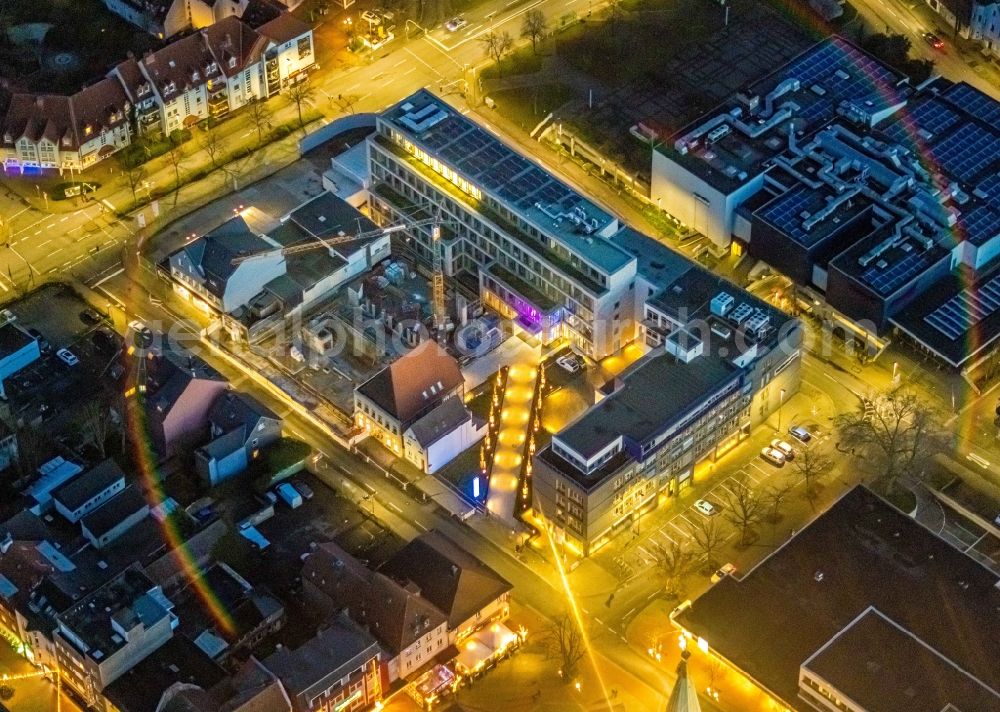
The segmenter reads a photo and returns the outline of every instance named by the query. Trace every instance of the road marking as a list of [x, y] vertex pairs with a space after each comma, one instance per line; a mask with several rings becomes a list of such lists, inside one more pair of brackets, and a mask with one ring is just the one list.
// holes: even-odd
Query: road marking
[[991, 463], [987, 460], [976, 454], [971, 452], [966, 455], [967, 459], [977, 464], [983, 469], [988, 469]]
[[44, 247], [44, 246], [52, 241], [52, 238], [49, 238], [49, 239], [42, 242], [38, 244], [38, 247]]
[[69, 216], [64, 216], [58, 221], [61, 223], [67, 221], [69, 218]]
[[424, 532], [428, 531], [428, 528], [421, 523], [420, 521], [416, 520], [412, 522]]
[[407, 62], [408, 61], [404, 59], [400, 59], [399, 61], [394, 64], [393, 63], [393, 67], [397, 67]]
[[405, 53], [406, 52], [415, 59], [422, 64], [436, 76], [440, 79], [442, 76], [435, 68], [419, 56], [413, 52], [408, 48], [404, 48]]
[[682, 529], [676, 524], [672, 519], [668, 524], [674, 527], [684, 538], [690, 539], [691, 535], [689, 532]]
[[403, 512], [402, 511], [398, 506], [391, 502], [387, 503], [387, 507], [388, 507], [402, 516]]
[[400, 75], [401, 76], [406, 76], [410, 74], [416, 70], [416, 67], [409, 67], [411, 68], [407, 70]]
[[33, 236], [35, 236], [39, 235], [42, 231], [42, 229], [40, 229], [33, 233]]
[[4, 281], [0, 281], [0, 289], [3, 289], [4, 292], [8, 292], [11, 290], [2, 282]]

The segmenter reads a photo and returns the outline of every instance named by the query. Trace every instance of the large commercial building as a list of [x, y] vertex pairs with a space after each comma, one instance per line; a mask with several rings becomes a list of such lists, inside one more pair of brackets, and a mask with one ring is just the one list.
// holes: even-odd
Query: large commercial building
[[[387, 223], [435, 215], [446, 221], [442, 233], [443, 269], [455, 284], [476, 284], [482, 305], [505, 316], [544, 345], [564, 339], [582, 353], [599, 360], [636, 341], [653, 351], [606, 389], [607, 398], [553, 437], [552, 444], [537, 454], [533, 473], [535, 512], [556, 526], [566, 544], [587, 553], [611, 537], [664, 493], [673, 494], [690, 476], [695, 463], [731, 445], [780, 406], [799, 387], [799, 323], [650, 238], [630, 228], [428, 92], [420, 91], [378, 116], [376, 132], [368, 141], [373, 212]], [[433, 260], [430, 230], [413, 232], [407, 247], [427, 264]]]
[[[584, 354], [602, 359], [636, 338], [635, 311], [636, 258], [610, 239], [623, 228], [617, 218], [582, 196], [426, 90], [421, 90], [377, 117], [377, 131], [368, 141], [373, 211], [388, 223], [438, 216], [444, 221], [441, 246], [445, 276], [477, 284], [483, 304], [511, 319], [546, 344], [565, 338]], [[431, 228], [414, 230], [409, 248], [426, 264], [433, 260]]]
[[789, 541], [742, 577], [726, 577], [673, 617], [675, 624], [700, 643], [698, 647], [724, 660], [775, 698], [781, 707], [804, 712], [929, 712], [1000, 709], [1000, 617], [1000, 595], [995, 574], [859, 485]]
[[815, 46], [720, 109], [692, 124], [654, 152], [652, 197], [663, 198], [663, 207], [705, 232], [720, 245], [735, 244], [786, 274], [816, 298], [824, 297], [834, 321], [860, 341], [895, 333], [957, 368], [982, 357], [1000, 333], [997, 317], [1000, 257], [1000, 104], [967, 84], [937, 79], [914, 91], [903, 78], [843, 40], [835, 38]]
[[801, 330], [797, 321], [686, 260], [675, 258], [673, 276], [662, 275], [661, 288], [646, 301], [642, 326], [650, 352], [601, 389], [604, 398], [559, 432], [535, 457], [533, 482], [535, 512], [553, 525], [557, 539], [571, 549], [587, 555], [633, 524], [644, 512], [657, 506], [662, 496], [674, 496], [690, 481], [696, 463], [718, 456], [747, 435], [799, 387]]

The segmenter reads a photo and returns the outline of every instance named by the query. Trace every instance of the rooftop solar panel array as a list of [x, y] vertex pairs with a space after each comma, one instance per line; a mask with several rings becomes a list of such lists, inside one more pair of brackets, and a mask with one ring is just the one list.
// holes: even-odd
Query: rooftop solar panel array
[[514, 204], [522, 210], [529, 208], [540, 202], [547, 208], [551, 206], [557, 211], [564, 211], [579, 206], [584, 208], [589, 216], [598, 218], [603, 224], [611, 218], [533, 163], [508, 148], [477, 125], [449, 111], [446, 117], [432, 125], [420, 134], [419, 140], [425, 147], [453, 165], [456, 170], [472, 182]]
[[985, 200], [996, 207], [1000, 208], [1000, 172], [990, 174], [980, 180], [977, 188], [983, 195]]
[[963, 214], [963, 221], [966, 238], [974, 244], [979, 245], [1000, 234], [1000, 213], [984, 204], [980, 204]]
[[987, 167], [1000, 161], [1000, 136], [969, 120], [933, 146], [932, 153], [945, 172], [967, 184], [974, 184], [976, 179]]
[[965, 333], [1000, 309], [1000, 274], [977, 288], [973, 287], [965, 289], [951, 298], [925, 317], [925, 321], [953, 341], [958, 339]]
[[876, 265], [868, 268], [861, 275], [862, 280], [873, 288], [878, 294], [885, 296], [890, 294], [924, 270], [930, 264], [930, 258], [925, 251], [914, 251], [896, 260], [885, 268], [881, 268]]
[[844, 41], [834, 38], [812, 51], [806, 53], [793, 60], [775, 77], [769, 78], [768, 83], [773, 84], [775, 79], [793, 78], [799, 80], [803, 89], [818, 83], [827, 92], [825, 101], [817, 102], [806, 109], [818, 118], [828, 111], [831, 116], [835, 103], [846, 99], [862, 103], [868, 99], [879, 107], [898, 101], [898, 94], [894, 88], [898, 80], [897, 75], [890, 69]]
[[797, 241], [802, 242], [809, 234], [803, 225], [803, 212], [813, 213], [823, 207], [825, 203], [822, 194], [803, 184], [774, 199], [758, 212], [762, 219], [766, 220], [777, 228]]
[[960, 83], [952, 86], [942, 94], [944, 99], [955, 106], [988, 123], [1000, 132], [1000, 103], [966, 83]]
[[[962, 117], [944, 103], [934, 98], [928, 98], [911, 105], [900, 113], [882, 129], [883, 133], [893, 141], [907, 145], [924, 140], [930, 140], [959, 123]], [[922, 137], [917, 133], [922, 130], [929, 133], [931, 137]]]

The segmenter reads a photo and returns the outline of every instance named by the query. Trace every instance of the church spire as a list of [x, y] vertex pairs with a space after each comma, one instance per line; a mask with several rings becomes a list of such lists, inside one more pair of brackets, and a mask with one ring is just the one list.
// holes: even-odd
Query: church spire
[[695, 687], [688, 675], [687, 662], [690, 655], [690, 651], [684, 650], [681, 654], [681, 659], [677, 668], [677, 681], [666, 704], [666, 712], [702, 712]]

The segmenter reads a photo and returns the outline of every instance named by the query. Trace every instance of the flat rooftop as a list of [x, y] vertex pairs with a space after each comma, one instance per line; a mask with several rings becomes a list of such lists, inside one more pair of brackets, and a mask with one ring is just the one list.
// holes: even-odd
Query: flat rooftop
[[11, 322], [5, 322], [0, 327], [0, 359], [6, 358], [14, 354], [35, 341], [35, 339], [23, 329], [19, 326]]
[[1000, 694], [958, 667], [955, 663], [874, 608], [869, 608], [806, 661], [803, 667], [822, 679], [844, 696], [865, 709], [883, 712], [941, 712], [951, 706], [963, 712], [1000, 709]]
[[937, 244], [926, 245], [910, 237], [893, 235], [893, 225], [890, 223], [868, 235], [845, 250], [830, 262], [830, 267], [835, 267], [881, 298], [886, 298], [911, 285], [913, 280], [941, 261], [950, 259], [950, 251]]
[[112, 618], [118, 619], [125, 630], [130, 629], [137, 621], [141, 621], [147, 629], [169, 614], [161, 597], [149, 594], [157, 587], [138, 565], [133, 565], [123, 571], [116, 577], [88, 595], [58, 617], [61, 625], [72, 632], [88, 648], [81, 653], [89, 654], [94, 660], [99, 661], [113, 654], [126, 645], [126, 641], [112, 628]]
[[534, 162], [512, 149], [497, 137], [428, 91], [422, 89], [383, 113], [380, 119], [432, 157], [447, 164], [472, 184], [561, 243], [564, 247], [607, 274], [612, 274], [626, 266], [632, 257], [598, 234], [616, 223], [616, 218], [553, 176]]
[[967, 271], [948, 274], [936, 282], [916, 300], [891, 318], [891, 323], [954, 367], [960, 367], [995, 343], [1000, 335], [1000, 262], [995, 260], [980, 277], [974, 278]]
[[669, 354], [661, 353], [639, 360], [621, 375], [622, 387], [598, 403], [553, 437], [587, 459], [595, 454], [620, 435], [637, 444], [643, 443], [675, 420], [739, 378], [740, 370], [723, 359], [703, 355], [686, 364]]
[[870, 202], [862, 198], [842, 203], [824, 219], [812, 225], [809, 221], [812, 216], [826, 207], [836, 196], [832, 190], [814, 190], [803, 184], [799, 184], [790, 190], [777, 196], [755, 212], [755, 216], [780, 230], [804, 248], [808, 249], [823, 241], [847, 223], [862, 215], [868, 209]]
[[851, 490], [803, 530], [741, 578], [727, 577], [711, 588], [676, 618], [679, 624], [704, 639], [719, 654], [797, 710], [799, 666], [871, 606], [994, 690], [1000, 685], [1000, 593], [995, 575], [861, 486]]
[[[695, 174], [720, 191], [728, 194], [768, 168], [770, 159], [786, 149], [790, 127], [804, 135], [808, 135], [835, 117], [841, 106], [853, 105], [866, 114], [875, 115], [903, 102], [909, 90], [904, 76], [887, 67], [840, 37], [833, 37], [817, 44], [721, 106], [678, 132], [675, 139], [655, 148]], [[725, 124], [734, 118], [742, 120], [752, 131], [737, 129], [710, 134], [711, 130]], [[767, 108], [766, 96], [774, 91], [777, 95], [771, 114]], [[788, 114], [778, 115], [781, 106], [788, 106]]]

